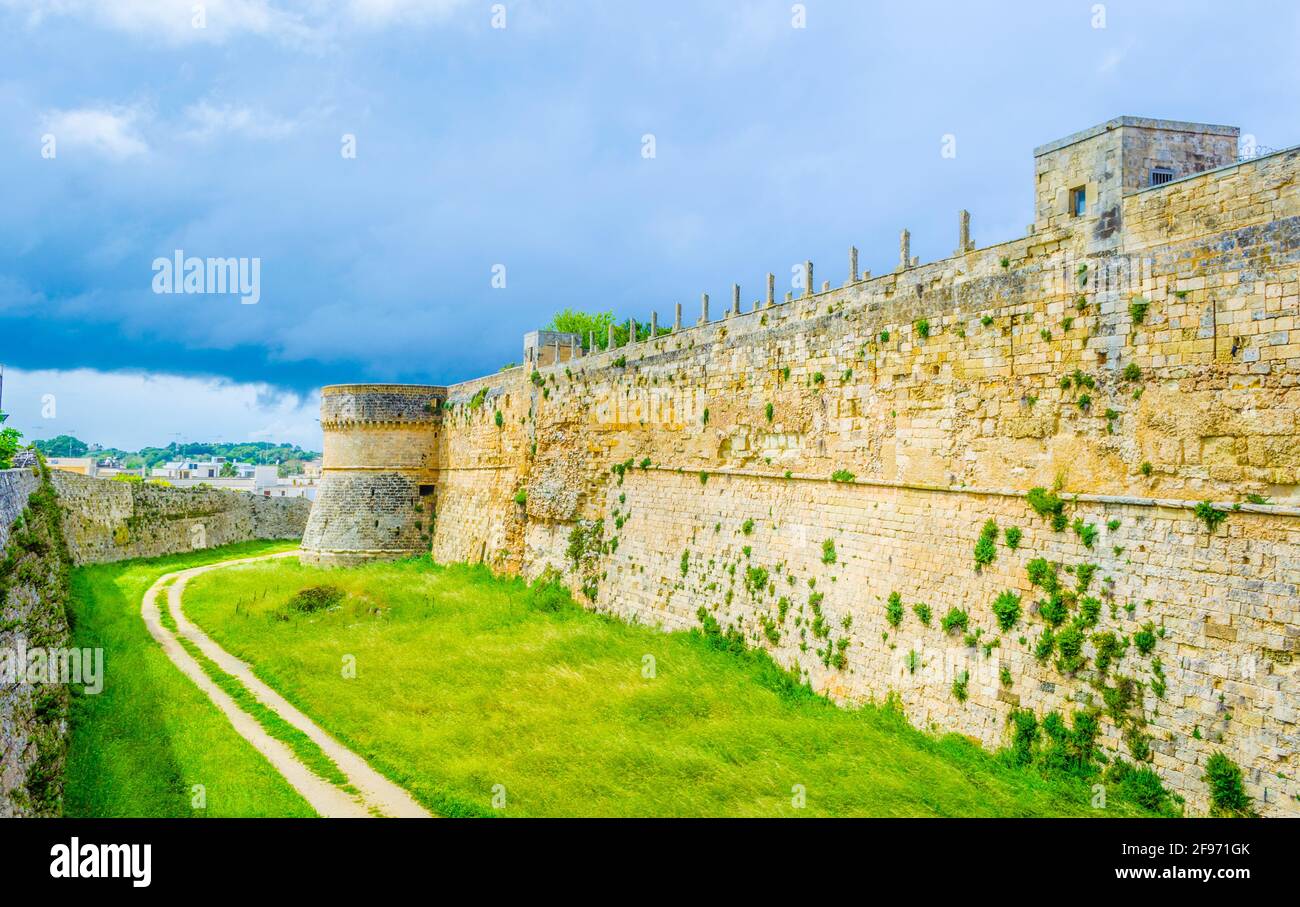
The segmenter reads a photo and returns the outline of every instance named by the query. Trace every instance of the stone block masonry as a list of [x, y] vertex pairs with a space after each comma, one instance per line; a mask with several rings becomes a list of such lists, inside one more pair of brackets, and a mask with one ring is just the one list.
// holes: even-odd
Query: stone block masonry
[[[964, 217], [954, 256], [925, 264], [901, 253], [899, 270], [748, 311], [627, 346], [424, 391], [441, 400], [427, 433], [406, 438], [433, 485], [437, 516], [428, 548], [438, 560], [475, 560], [530, 577], [554, 568], [591, 607], [666, 628], [699, 626], [701, 609], [841, 701], [897, 696], [916, 725], [965, 734], [992, 748], [1007, 743], [1010, 713], [1095, 711], [1110, 755], [1149, 763], [1197, 814], [1207, 808], [1204, 762], [1221, 749], [1244, 768], [1247, 789], [1264, 815], [1300, 815], [1300, 324], [1300, 150], [1235, 162], [1230, 128], [1123, 117], [1038, 150], [1036, 176], [1037, 220], [1027, 237], [971, 249]], [[1025, 500], [1033, 487], [1058, 493], [1063, 523], [1038, 516]], [[992, 559], [976, 569], [975, 548], [989, 520], [997, 527]], [[378, 519], [362, 503], [329, 518], [360, 528]], [[372, 460], [361, 445], [350, 468], [389, 468], [390, 451]], [[993, 601], [1019, 595], [1020, 614], [999, 623]]]
[[[68, 599], [68, 557], [60, 532], [60, 513], [51, 485], [31, 469], [0, 470], [0, 817], [48, 817], [61, 815], [63, 790], [62, 776], [67, 746], [69, 692], [66, 683], [48, 683], [45, 674], [30, 675], [27, 653], [61, 651], [69, 644]], [[54, 663], [48, 658], [36, 664], [48, 666]]]
[[74, 565], [166, 555], [256, 539], [301, 539], [312, 504], [303, 498], [268, 498], [214, 488], [173, 488], [140, 483], [125, 483], [53, 471], [52, 478], [63, 512], [63, 530]]

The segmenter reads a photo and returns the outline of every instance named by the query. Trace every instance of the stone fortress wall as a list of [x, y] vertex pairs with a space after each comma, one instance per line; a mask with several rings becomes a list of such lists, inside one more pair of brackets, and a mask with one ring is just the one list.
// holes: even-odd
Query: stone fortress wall
[[78, 565], [166, 555], [257, 539], [288, 539], [301, 537], [312, 505], [304, 498], [269, 498], [217, 488], [174, 488], [141, 483], [125, 483], [52, 470], [50, 478], [58, 495], [62, 518], [62, 529], [73, 565]]
[[[1234, 129], [1122, 117], [1036, 151], [1036, 221], [1026, 237], [975, 249], [963, 214], [955, 255], [921, 265], [902, 239], [898, 269], [877, 277], [858, 274], [853, 252], [847, 281], [781, 304], [773, 295], [742, 312], [737, 291], [725, 316], [594, 355], [534, 344], [523, 367], [440, 390], [429, 448], [436, 518], [429, 548], [438, 561], [477, 560], [532, 577], [551, 567], [596, 608], [667, 628], [699, 627], [702, 613], [805, 674], [813, 686], [847, 702], [896, 694], [914, 723], [1003, 746], [1010, 712], [1099, 709], [1103, 744], [1116, 754], [1147, 759], [1194, 812], [1205, 810], [1204, 761], [1221, 748], [1243, 766], [1249, 790], [1265, 815], [1300, 815], [1300, 673], [1300, 327], [1295, 322], [1300, 293], [1300, 149], [1236, 163]], [[1054, 564], [1070, 615], [1052, 633], [1065, 635], [1091, 609], [1080, 649], [1036, 657], [1051, 623], [1038, 605], [1049, 597], [1028, 575], [1037, 558]], [[1055, 490], [1064, 503], [1065, 528], [1056, 529], [1027, 506], [1028, 490]], [[1021, 619], [1000, 631], [991, 603], [1005, 591], [1021, 595]], [[999, 527], [993, 560], [976, 570], [975, 548], [987, 520]], [[374, 519], [333, 508], [324, 487], [310, 522]], [[1173, 171], [1172, 182], [1144, 189], [1143, 175], [1157, 165]], [[955, 608], [968, 614], [966, 630], [943, 631], [940, 619]], [[1014, 550], [1003, 534], [1012, 526], [1022, 533]], [[1224, 517], [1197, 515], [1203, 500]]]

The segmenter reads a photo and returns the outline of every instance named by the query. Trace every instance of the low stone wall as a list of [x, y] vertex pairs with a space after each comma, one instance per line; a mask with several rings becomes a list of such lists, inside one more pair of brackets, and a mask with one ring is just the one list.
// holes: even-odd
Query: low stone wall
[[63, 508], [63, 530], [74, 565], [166, 555], [256, 539], [301, 539], [312, 504], [303, 498], [270, 498], [213, 488], [177, 488], [90, 478], [56, 471], [51, 475]]
[[60, 517], [53, 489], [29, 469], [0, 471], [0, 544], [4, 555], [0, 565], [0, 817], [47, 817], [62, 814], [63, 767], [67, 748], [69, 695], [67, 683], [46, 683], [28, 674], [29, 654], [34, 650], [65, 650], [71, 637], [67, 615], [68, 587], [68, 556], [60, 534]]

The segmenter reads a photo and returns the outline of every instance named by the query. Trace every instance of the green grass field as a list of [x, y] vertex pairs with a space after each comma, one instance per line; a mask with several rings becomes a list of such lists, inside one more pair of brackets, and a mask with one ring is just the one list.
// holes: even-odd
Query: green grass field
[[[98, 695], [74, 695], [64, 797], [64, 815], [82, 817], [263, 816], [312, 816], [315, 812], [233, 728], [221, 713], [169, 660], [147, 631], [140, 614], [142, 595], [164, 573], [238, 556], [261, 554], [296, 547], [294, 543], [250, 543], [165, 558], [82, 567], [72, 572], [73, 646], [105, 649], [105, 687]], [[194, 785], [203, 785], [207, 807], [194, 809]]]
[[[1093, 811], [1086, 784], [1012, 766], [957, 736], [938, 738], [919, 732], [888, 708], [842, 709], [791, 685], [765, 658], [721, 652], [699, 634], [660, 632], [584, 611], [567, 600], [532, 593], [520, 582], [494, 578], [481, 568], [435, 566], [425, 559], [331, 571], [308, 568], [292, 559], [225, 569], [196, 578], [185, 593], [185, 612], [227, 650], [255, 665], [256, 674], [433, 810], [448, 815], [567, 816], [946, 816], [1133, 815], [1141, 811], [1112, 797], [1109, 810]], [[287, 604], [303, 588], [325, 584], [343, 589], [347, 596], [333, 608], [302, 613]], [[165, 700], [186, 690], [153, 697], [154, 723], [187, 730], [196, 706], [178, 710]], [[260, 793], [248, 792], [247, 806], [256, 814], [278, 813], [287, 803], [269, 783]], [[127, 600], [137, 603], [153, 567], [143, 567], [135, 585], [115, 580]], [[265, 779], [254, 768], [225, 757], [223, 769]], [[169, 775], [188, 777], [170, 753]], [[801, 789], [807, 806], [797, 810], [791, 801]], [[493, 797], [504, 792], [505, 809], [493, 809]], [[153, 800], [138, 792], [133, 799], [157, 809]], [[644, 676], [648, 656], [654, 659], [654, 677]], [[219, 737], [211, 727], [194, 736]], [[355, 678], [343, 676], [354, 660]]]

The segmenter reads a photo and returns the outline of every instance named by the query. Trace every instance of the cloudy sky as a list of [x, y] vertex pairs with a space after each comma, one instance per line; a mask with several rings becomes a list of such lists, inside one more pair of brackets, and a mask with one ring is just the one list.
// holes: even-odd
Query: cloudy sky
[[[212, 0], [0, 0], [0, 362], [6, 363], [4, 407], [29, 438], [68, 432], [115, 447], [245, 437], [319, 445], [314, 389], [324, 383], [376, 380], [446, 383], [478, 375], [520, 358], [521, 336], [566, 306], [644, 317], [707, 293], [724, 301], [734, 280], [752, 302], [767, 270], [787, 281], [793, 264], [812, 257], [820, 277], [841, 280], [850, 243], [862, 249], [863, 267], [884, 272], [896, 262], [898, 229], [911, 228], [914, 253], [929, 261], [954, 249], [957, 209], [971, 209], [980, 246], [1020, 235], [1031, 220], [1032, 147], [1122, 113], [1233, 124], [1272, 148], [1300, 142], [1300, 16], [1294, 3], [1156, 2], [948, 3], [807, 0], [803, 29], [789, 0]], [[156, 294], [154, 259], [186, 256], [260, 259], [260, 299], [251, 306], [228, 294]], [[956, 157], [941, 155], [945, 135], [955, 137]]]

